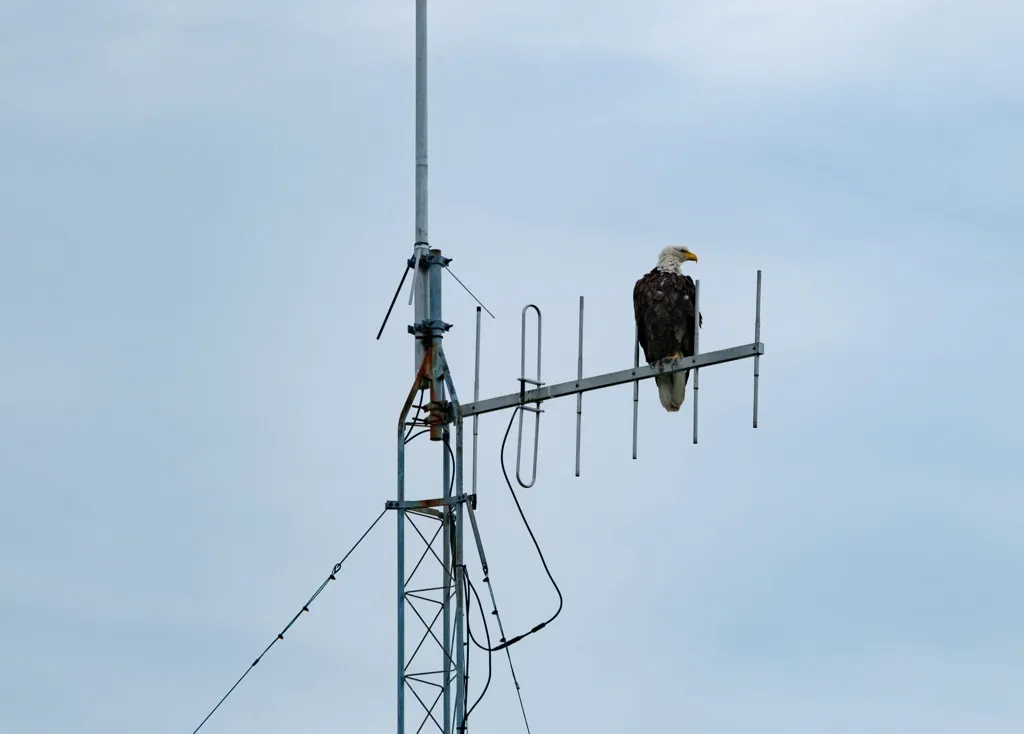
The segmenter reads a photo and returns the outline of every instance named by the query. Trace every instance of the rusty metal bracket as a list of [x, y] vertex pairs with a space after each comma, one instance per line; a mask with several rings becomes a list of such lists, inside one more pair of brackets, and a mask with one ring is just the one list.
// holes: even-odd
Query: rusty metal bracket
[[430, 426], [435, 425], [442, 425], [454, 423], [455, 419], [455, 410], [453, 404], [449, 401], [430, 401], [423, 406], [424, 412], [428, 413], [426, 420], [426, 425]]
[[408, 510], [421, 510], [427, 508], [446, 506], [454, 506], [466, 501], [470, 501], [475, 510], [476, 504], [476, 494], [465, 495], [414, 501], [396, 501], [390, 500], [385, 502], [385, 508], [389, 510], [395, 510], [399, 509]]

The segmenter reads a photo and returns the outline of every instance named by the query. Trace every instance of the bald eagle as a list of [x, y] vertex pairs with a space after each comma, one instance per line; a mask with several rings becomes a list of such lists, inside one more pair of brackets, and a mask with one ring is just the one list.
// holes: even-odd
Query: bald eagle
[[[639, 342], [648, 364], [653, 365], [660, 361], [692, 356], [694, 352], [695, 326], [695, 286], [693, 280], [682, 272], [683, 262], [697, 262], [697, 256], [684, 247], [670, 246], [660, 252], [656, 267], [639, 279], [633, 289], [634, 314]], [[689, 370], [654, 376], [661, 404], [669, 412], [677, 412], [683, 403], [689, 374]], [[697, 319], [702, 327], [702, 316], [698, 314]]]

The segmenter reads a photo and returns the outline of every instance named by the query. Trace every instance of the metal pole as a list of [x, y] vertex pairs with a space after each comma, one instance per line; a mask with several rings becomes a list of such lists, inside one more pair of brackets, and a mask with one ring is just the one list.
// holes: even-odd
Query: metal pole
[[[443, 707], [443, 724], [445, 734], [451, 734], [451, 687], [449, 683], [451, 679], [452, 643], [451, 636], [451, 576], [450, 572], [452, 552], [451, 536], [453, 527], [453, 515], [451, 506], [447, 505], [444, 510], [443, 525], [443, 607]], [[442, 451], [443, 455], [443, 499], [451, 498], [450, 484], [451, 464], [449, 456], [450, 440], [449, 428], [445, 425]]]
[[[575, 476], [580, 477], [581, 432], [582, 402], [582, 393], [577, 393], [577, 400], [576, 443], [576, 453]], [[578, 361], [578, 366], [577, 379], [582, 381], [583, 373], [583, 339], [584, 297], [580, 295], [579, 332]], [[478, 399], [475, 395], [474, 402]]]
[[[424, 334], [429, 336], [430, 384], [430, 439], [441, 441], [442, 457], [442, 497], [446, 500], [451, 498], [452, 461], [450, 455], [450, 433], [442, 407], [446, 400], [446, 383], [450, 378], [441, 343], [443, 309], [442, 290], [442, 259], [440, 249], [430, 249], [428, 259], [428, 309], [429, 327], [424, 330]], [[451, 669], [453, 660], [451, 615], [452, 611], [451, 597], [454, 517], [451, 506], [446, 504], [441, 521], [443, 525], [442, 554], [443, 577], [442, 584], [442, 672], [443, 725], [445, 734], [452, 734], [451, 684]], [[462, 672], [456, 669], [456, 676]]]
[[433, 248], [429, 251], [428, 280], [428, 318], [431, 322], [430, 327], [423, 332], [425, 339], [429, 339], [429, 346], [433, 362], [431, 367], [430, 402], [433, 408], [430, 412], [431, 423], [429, 437], [433, 441], [441, 441], [443, 436], [442, 426], [444, 422], [444, 416], [439, 407], [444, 400], [445, 388], [442, 368], [439, 359], [440, 340], [442, 317], [442, 274], [441, 251]]
[[[476, 336], [475, 359], [474, 394], [473, 398], [475, 403], [479, 401], [480, 377], [480, 349], [481, 327], [481, 308], [477, 305], [476, 312]], [[478, 441], [478, 426], [479, 416], [473, 416], [473, 452], [472, 475], [472, 493], [476, 495], [477, 489], [477, 463]]]
[[397, 684], [397, 734], [404, 734], [405, 666], [405, 527], [406, 514], [402, 504], [405, 499], [405, 440], [406, 420], [416, 395], [421, 388], [423, 379], [427, 377], [429, 366], [425, 361], [419, 367], [399, 418], [397, 429], [397, 508], [396, 512], [397, 524]]
[[427, 191], [428, 175], [427, 64], [427, 0], [416, 0], [416, 102], [415, 134], [416, 138], [416, 178], [415, 182], [416, 214], [416, 242], [428, 243]]
[[[761, 294], [762, 272], [759, 268], [757, 272], [756, 307], [755, 324], [755, 336], [754, 343], [759, 345], [760, 341], [761, 307]], [[754, 384], [753, 407], [753, 427], [757, 429], [758, 423], [758, 403], [759, 369], [759, 359], [760, 353], [754, 355]]]
[[[695, 310], [694, 317], [694, 355], [699, 355], [700, 315], [700, 281], [699, 279], [695, 281], [694, 308]], [[698, 406], [699, 384], [699, 369], [693, 369], [694, 382], [693, 387], [693, 443], [698, 444]]]
[[[456, 729], [461, 732], [465, 731], [463, 724], [467, 707], [466, 694], [468, 679], [466, 672], [466, 643], [464, 633], [464, 621], [465, 599], [464, 595], [463, 516], [463, 503], [459, 502], [455, 509], [454, 555], [455, 607], [456, 692], [455, 701], [455, 715]], [[461, 451], [461, 427], [456, 427], [457, 452]], [[456, 466], [456, 477], [461, 474], [461, 468]], [[459, 496], [464, 496], [460, 487], [456, 490]], [[455, 462], [461, 465], [461, 457]]]
[[[416, 245], [414, 259], [415, 263], [412, 282], [414, 305], [414, 323], [418, 324], [429, 318], [429, 281], [428, 268], [424, 260], [429, 251], [426, 246]], [[416, 334], [414, 338], [415, 349], [414, 356], [417, 364], [421, 363], [426, 353], [429, 336], [425, 334]]]
[[[456, 682], [454, 718], [455, 725], [454, 731], [465, 732], [464, 725], [466, 706], [466, 689], [468, 680], [466, 664], [465, 616], [463, 534], [463, 501], [457, 501], [453, 511], [451, 503], [447, 507], [451, 525], [453, 576], [455, 587], [455, 678]], [[456, 500], [464, 499], [464, 420], [461, 407], [443, 348], [438, 347], [438, 354], [454, 414], [455, 433], [454, 470], [454, 487]], [[449, 695], [450, 677], [445, 675], [445, 695]], [[446, 446], [448, 434], [446, 426]]]
[[[405, 734], [404, 714], [405, 672], [405, 526], [405, 510], [400, 507], [396, 510], [397, 526], [397, 734]], [[404, 486], [405, 462], [405, 429], [404, 420], [404, 412], [398, 428], [397, 502], [402, 503], [405, 498]]]
[[[638, 410], [639, 388], [639, 381], [633, 381], [633, 433], [632, 458], [637, 460], [638, 430]], [[639, 368], [639, 357], [640, 351], [638, 326], [635, 331], [634, 348], [634, 372]]]
[[[428, 253], [428, 198], [427, 95], [427, 0], [416, 0], [415, 23], [416, 66], [415, 77], [416, 90], [415, 95], [415, 243], [414, 247], [415, 271], [412, 285], [415, 304], [415, 322], [419, 323], [428, 317], [427, 312], [428, 285], [426, 268], [422, 268], [422, 260]], [[422, 339], [416, 339], [416, 365], [421, 364], [425, 346]]]
[[[464, 502], [457, 502], [454, 512], [453, 553], [455, 592], [456, 697], [455, 702], [455, 720], [458, 731], [465, 733], [464, 722], [467, 708], [466, 693], [468, 682], [466, 663], [465, 616], [463, 532], [463, 510]], [[464, 476], [463, 421], [460, 405], [446, 360], [442, 354], [446, 379], [452, 403], [455, 408], [455, 430], [456, 434], [455, 463], [455, 492], [458, 499], [465, 497], [463, 480]]]

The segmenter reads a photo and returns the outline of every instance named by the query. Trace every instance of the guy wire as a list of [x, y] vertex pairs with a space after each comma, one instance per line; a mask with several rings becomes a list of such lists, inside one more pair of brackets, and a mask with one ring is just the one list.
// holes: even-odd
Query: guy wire
[[242, 675], [195, 729], [193, 734], [199, 731], [250, 672], [276, 643], [284, 638], [284, 634], [289, 630], [303, 613], [310, 611], [309, 607], [326, 587], [330, 581], [334, 580], [342, 565], [376, 525], [388, 510], [386, 508], [374, 521], [339, 562], [334, 565], [330, 574], [278, 635], [250, 665]]

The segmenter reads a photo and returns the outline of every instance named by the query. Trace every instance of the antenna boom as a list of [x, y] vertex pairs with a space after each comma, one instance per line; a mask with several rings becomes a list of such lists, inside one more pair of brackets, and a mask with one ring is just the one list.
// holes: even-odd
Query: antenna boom
[[702, 368], [748, 358], [758, 357], [764, 354], [764, 343], [757, 342], [745, 345], [687, 357], [657, 365], [645, 365], [610, 373], [537, 388], [505, 395], [464, 405], [461, 412], [464, 417], [479, 415], [515, 407], [521, 404], [536, 403], [589, 391], [652, 378], [659, 374], [667, 374], [690, 369]]

